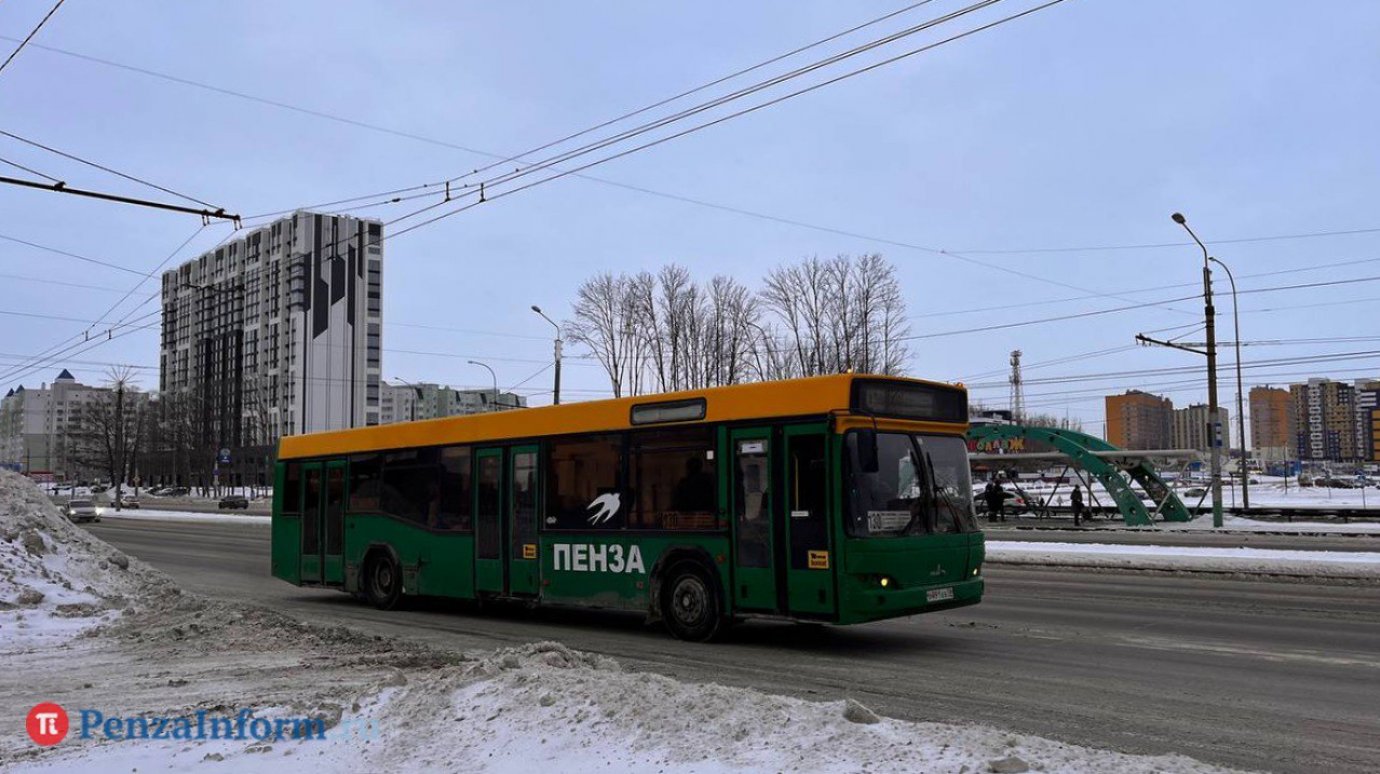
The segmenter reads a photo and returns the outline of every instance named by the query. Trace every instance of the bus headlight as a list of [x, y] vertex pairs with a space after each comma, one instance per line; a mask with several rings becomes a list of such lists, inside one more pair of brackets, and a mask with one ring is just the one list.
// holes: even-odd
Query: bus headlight
[[881, 576], [879, 579], [879, 585], [884, 588], [890, 588], [893, 584], [892, 579], [888, 576]]
[[972, 571], [972, 576], [977, 577], [980, 573], [980, 567], [975, 567]]

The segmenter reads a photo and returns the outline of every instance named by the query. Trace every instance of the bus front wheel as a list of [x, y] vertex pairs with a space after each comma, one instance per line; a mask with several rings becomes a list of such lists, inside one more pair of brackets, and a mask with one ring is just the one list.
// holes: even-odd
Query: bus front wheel
[[400, 569], [391, 556], [386, 553], [378, 552], [367, 562], [365, 570], [365, 597], [369, 603], [382, 610], [388, 610], [396, 607], [402, 593], [402, 581]]
[[723, 620], [719, 598], [711, 575], [697, 564], [688, 562], [677, 565], [668, 575], [667, 582], [663, 587], [662, 617], [670, 633], [678, 639], [697, 642], [710, 641], [720, 632]]

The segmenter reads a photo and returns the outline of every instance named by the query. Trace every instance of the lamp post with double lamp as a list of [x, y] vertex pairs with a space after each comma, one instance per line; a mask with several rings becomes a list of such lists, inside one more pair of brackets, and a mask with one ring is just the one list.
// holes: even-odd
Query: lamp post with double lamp
[[1213, 526], [1219, 528], [1223, 526], [1223, 512], [1221, 470], [1220, 421], [1219, 417], [1216, 364], [1215, 311], [1213, 307], [1210, 263], [1212, 259], [1206, 247], [1193, 231], [1182, 214], [1177, 212], [1172, 214], [1172, 220], [1182, 226], [1202, 250], [1203, 256], [1204, 313], [1205, 319], [1206, 352], [1208, 375], [1209, 432]]
[[394, 376], [396, 381], [411, 388], [415, 394], [415, 398], [411, 407], [410, 418], [411, 421], [416, 421], [417, 417], [417, 404], [422, 400], [422, 391], [420, 387], [405, 380]]
[[492, 406], [499, 406], [499, 395], [495, 370], [485, 363], [475, 360], [467, 360], [469, 364], [479, 366], [489, 371], [492, 381], [493, 398], [490, 410], [494, 410]]
[[1239, 324], [1239, 306], [1237, 292], [1233, 274], [1227, 265], [1215, 257], [1209, 259], [1223, 268], [1227, 273], [1232, 291], [1234, 327], [1237, 393], [1237, 407], [1239, 446], [1240, 459], [1238, 468], [1241, 477], [1242, 507], [1249, 510], [1249, 472], [1247, 468], [1247, 451], [1244, 419], [1241, 344], [1241, 334]]
[[562, 347], [561, 327], [542, 312], [540, 306], [532, 305], [531, 309], [549, 323], [556, 329], [556, 336], [554, 342], [554, 376], [553, 405], [560, 405], [560, 390]]

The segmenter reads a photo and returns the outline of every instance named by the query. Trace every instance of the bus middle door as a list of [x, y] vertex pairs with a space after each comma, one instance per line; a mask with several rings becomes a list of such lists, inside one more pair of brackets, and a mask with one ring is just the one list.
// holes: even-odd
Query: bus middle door
[[771, 433], [769, 428], [733, 429], [728, 436], [731, 459], [729, 482], [733, 539], [733, 570], [732, 595], [734, 607], [746, 610], [774, 612], [779, 608], [773, 522], [776, 509], [772, 470]]

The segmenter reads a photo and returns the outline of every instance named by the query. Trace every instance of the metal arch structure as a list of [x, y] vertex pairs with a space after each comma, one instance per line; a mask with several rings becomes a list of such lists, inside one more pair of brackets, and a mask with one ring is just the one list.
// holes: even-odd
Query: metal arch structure
[[[1147, 454], [1120, 449], [1102, 439], [1072, 430], [1011, 424], [972, 425], [967, 434], [969, 439], [977, 442], [1022, 439], [1048, 444], [1072, 464], [1094, 476], [1114, 500], [1127, 525], [1152, 525], [1157, 514], [1163, 521], [1186, 522], [1193, 519], [1188, 510], [1149, 461]], [[1134, 481], [1156, 504], [1152, 513], [1130, 485]]]

